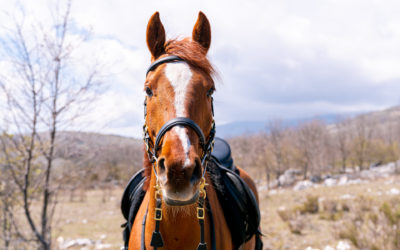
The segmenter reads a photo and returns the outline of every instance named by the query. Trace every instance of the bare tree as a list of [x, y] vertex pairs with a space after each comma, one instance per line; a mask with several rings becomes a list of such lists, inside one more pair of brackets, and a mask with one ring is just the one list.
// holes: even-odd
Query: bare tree
[[338, 118], [335, 124], [336, 131], [336, 135], [337, 141], [336, 139], [339, 154], [340, 154], [341, 165], [342, 167], [342, 171], [345, 172], [348, 162], [347, 162], [351, 152], [351, 146], [350, 144], [351, 140], [350, 125], [349, 120], [345, 120]]
[[268, 124], [269, 135], [268, 138], [268, 145], [267, 149], [271, 152], [271, 157], [269, 157], [269, 164], [267, 164], [267, 167], [275, 172], [275, 176], [279, 187], [281, 184], [279, 178], [284, 172], [288, 167], [288, 151], [287, 146], [285, 141], [286, 137], [286, 130], [283, 124], [280, 120], [271, 120]]
[[[14, 184], [21, 193], [19, 198], [32, 235], [24, 238], [33, 238], [39, 249], [50, 249], [52, 244], [51, 238], [53, 213], [57, 203], [56, 198], [57, 184], [52, 182], [52, 172], [54, 167], [55, 149], [57, 142], [57, 132], [71, 125], [74, 119], [82, 114], [82, 110], [93, 97], [94, 92], [100, 84], [97, 65], [87, 72], [87, 76], [75, 76], [71, 64], [77, 47], [85, 38], [80, 36], [80, 41], [72, 40], [69, 34], [70, 28], [70, 19], [71, 1], [67, 1], [65, 6], [57, 5], [53, 14], [53, 23], [50, 29], [46, 29], [44, 24], [36, 23], [29, 27], [22, 21], [15, 20], [13, 28], [9, 30], [7, 39], [3, 41], [4, 55], [8, 60], [11, 70], [0, 78], [0, 86], [7, 99], [7, 112], [6, 122], [12, 132], [1, 137], [8, 173]], [[40, 208], [40, 214], [33, 207], [33, 203]]]
[[400, 117], [397, 118], [392, 121], [389, 121], [385, 129], [385, 131], [384, 138], [388, 145], [387, 150], [388, 148], [388, 153], [390, 156], [390, 160], [394, 161], [395, 165], [395, 171], [396, 173], [400, 173], [400, 168], [399, 164], [400, 156]]
[[326, 163], [324, 153], [324, 145], [325, 141], [326, 129], [325, 124], [318, 120], [313, 120], [302, 125], [298, 128], [297, 133], [296, 147], [298, 152], [297, 161], [302, 167], [303, 171], [303, 178], [307, 179], [310, 172], [320, 174], [323, 168]]
[[364, 115], [360, 115], [362, 116], [357, 117], [354, 123], [354, 130], [355, 136], [353, 140], [353, 151], [356, 163], [357, 163], [360, 170], [364, 169], [365, 165], [368, 161], [368, 151], [370, 150], [371, 142], [372, 137], [375, 126], [374, 122], [372, 118], [368, 118]]

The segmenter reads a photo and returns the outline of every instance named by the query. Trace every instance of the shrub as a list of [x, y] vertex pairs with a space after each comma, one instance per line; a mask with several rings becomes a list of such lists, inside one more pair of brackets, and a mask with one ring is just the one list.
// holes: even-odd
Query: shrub
[[372, 199], [365, 199], [365, 197], [360, 197], [354, 204], [351, 209], [353, 213], [346, 213], [344, 221], [339, 227], [340, 229], [337, 236], [341, 239], [347, 239], [356, 247], [360, 249], [373, 250], [381, 250], [379, 249], [391, 250], [400, 249], [400, 204], [394, 200], [390, 201], [384, 202], [379, 206], [378, 202], [373, 202]]
[[303, 204], [299, 209], [299, 210], [302, 214], [311, 213], [309, 214], [314, 214], [318, 212], [319, 208], [318, 200], [318, 196], [307, 196], [307, 198], [305, 202]]

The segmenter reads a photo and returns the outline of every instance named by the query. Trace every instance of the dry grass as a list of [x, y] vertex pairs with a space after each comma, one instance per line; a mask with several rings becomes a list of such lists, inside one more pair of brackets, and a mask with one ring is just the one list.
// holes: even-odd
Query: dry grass
[[[391, 189], [396, 188], [400, 190], [400, 177], [391, 177], [390, 179], [380, 180], [354, 185], [312, 188], [307, 190], [295, 191], [288, 189], [284, 189], [271, 192], [260, 191], [262, 214], [262, 225], [265, 236], [264, 240], [266, 249], [305, 249], [309, 246], [321, 250], [328, 246], [335, 247], [340, 239], [353, 243], [353, 249], [399, 249], [382, 244], [376, 244], [375, 248], [371, 241], [375, 241], [385, 233], [385, 242], [392, 240], [394, 244], [398, 244], [396, 240], [398, 236], [400, 225], [396, 224], [400, 221], [400, 204], [398, 196], [391, 193]], [[375, 220], [374, 228], [379, 228], [379, 234], [375, 231], [371, 231], [366, 225]], [[365, 218], [358, 224], [360, 217]], [[364, 231], [360, 231], [360, 227], [365, 227]], [[372, 236], [375, 232], [376, 237]]]
[[[54, 230], [54, 239], [61, 237], [65, 240], [70, 239], [87, 238], [93, 240], [100, 240], [104, 244], [110, 244], [112, 245], [111, 249], [118, 249], [122, 244], [122, 230], [120, 226], [124, 221], [124, 220], [120, 211], [120, 200], [123, 190], [118, 188], [106, 193], [100, 190], [87, 191], [86, 196], [86, 200], [82, 202], [77, 201], [71, 202], [68, 195], [61, 197], [62, 200], [58, 206], [55, 219], [56, 225], [56, 230]], [[71, 249], [81, 249], [81, 247], [77, 247], [75, 248], [68, 248]], [[57, 245], [57, 240], [55, 240], [55, 245]]]
[[[376, 227], [395, 226], [400, 220], [400, 201], [396, 195], [390, 194], [390, 190], [394, 188], [400, 189], [400, 177], [391, 177], [390, 179], [380, 180], [355, 185], [328, 187], [322, 187], [299, 191], [294, 191], [290, 189], [284, 189], [271, 192], [264, 190], [260, 191], [260, 205], [262, 217], [262, 230], [265, 235], [264, 240], [265, 249], [305, 249], [310, 246], [322, 250], [328, 245], [334, 247], [342, 238], [359, 246], [352, 249], [360, 249], [365, 244], [369, 244], [367, 240], [372, 239], [371, 235], [376, 232], [370, 230], [370, 223]], [[54, 231], [54, 241], [56, 246], [58, 236], [67, 239], [88, 238], [94, 240], [101, 239], [102, 243], [111, 244], [111, 249], [118, 249], [122, 243], [122, 239], [120, 226], [124, 221], [120, 212], [119, 205], [122, 189], [115, 189], [104, 196], [104, 192], [99, 190], [88, 191], [86, 195], [87, 199], [83, 202], [75, 201], [70, 203], [68, 195], [62, 196], [56, 214], [56, 227]], [[386, 239], [399, 236], [400, 231], [384, 231]], [[366, 249], [389, 249], [377, 244], [377, 248], [363, 248]], [[70, 249], [82, 249], [80, 247]]]

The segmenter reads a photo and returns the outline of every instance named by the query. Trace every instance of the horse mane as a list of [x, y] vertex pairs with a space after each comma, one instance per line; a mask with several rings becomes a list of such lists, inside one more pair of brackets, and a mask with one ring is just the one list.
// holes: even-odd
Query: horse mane
[[206, 56], [206, 50], [198, 43], [188, 38], [186, 38], [182, 40], [172, 39], [167, 41], [164, 46], [165, 52], [170, 55], [178, 56], [185, 60], [191, 66], [200, 70], [210, 77], [211, 82], [212, 80], [212, 76], [216, 73], [213, 67], [209, 61]]
[[[205, 49], [199, 44], [195, 42], [188, 38], [181, 40], [173, 39], [169, 40], [165, 43], [164, 48], [166, 54], [178, 56], [190, 65], [204, 73], [214, 85], [213, 77], [216, 73], [215, 70], [207, 58]], [[144, 184], [143, 188], [146, 192], [151, 178], [152, 164], [149, 160], [144, 146], [144, 155], [143, 166], [145, 170], [143, 175], [147, 178]]]

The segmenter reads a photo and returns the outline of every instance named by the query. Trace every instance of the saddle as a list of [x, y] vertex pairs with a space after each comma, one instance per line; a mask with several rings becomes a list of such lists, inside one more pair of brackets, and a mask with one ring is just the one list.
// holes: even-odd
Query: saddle
[[[229, 144], [221, 138], [215, 138], [214, 149], [210, 160], [208, 164], [208, 169], [220, 203], [232, 236], [233, 244], [238, 247], [256, 235], [256, 249], [262, 249], [262, 242], [260, 238], [261, 234], [259, 230], [260, 218], [260, 211], [255, 196], [252, 191], [239, 175], [239, 172], [234, 165]], [[130, 234], [135, 217], [143, 200], [145, 193], [142, 187], [146, 179], [143, 175], [144, 170], [142, 169], [135, 174], [130, 180], [123, 194], [121, 204], [121, 210], [126, 222], [122, 225], [123, 229], [123, 239], [127, 250]]]

